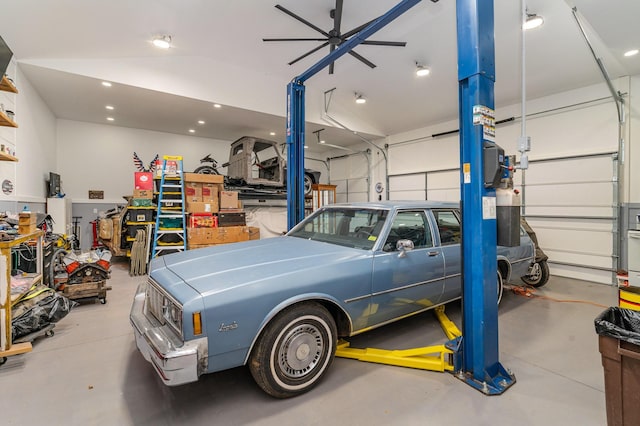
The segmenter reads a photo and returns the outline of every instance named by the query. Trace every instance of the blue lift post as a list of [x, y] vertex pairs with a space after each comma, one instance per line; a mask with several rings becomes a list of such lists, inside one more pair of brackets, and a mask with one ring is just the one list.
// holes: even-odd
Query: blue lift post
[[493, 0], [457, 0], [458, 67], [460, 120], [461, 186], [463, 277], [463, 311], [461, 368], [456, 376], [473, 387], [488, 395], [501, 394], [515, 382], [515, 377], [500, 364], [498, 348], [497, 276], [496, 247], [497, 243], [496, 200], [495, 189], [485, 186], [484, 148], [486, 143], [496, 145], [491, 131], [495, 132], [494, 101], [495, 59]]
[[290, 82], [287, 87], [287, 157], [287, 221], [289, 230], [304, 218], [304, 144], [305, 122], [304, 116], [305, 100], [305, 91], [304, 82], [342, 56], [412, 7], [422, 0], [403, 0], [383, 15], [343, 43], [313, 66]]

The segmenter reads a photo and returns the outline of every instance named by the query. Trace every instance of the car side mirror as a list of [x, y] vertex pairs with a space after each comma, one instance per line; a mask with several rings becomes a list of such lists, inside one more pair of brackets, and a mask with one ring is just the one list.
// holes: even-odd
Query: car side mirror
[[398, 257], [401, 258], [406, 256], [406, 252], [414, 249], [414, 244], [412, 240], [404, 239], [402, 239], [396, 242], [396, 248], [399, 252], [399, 253]]

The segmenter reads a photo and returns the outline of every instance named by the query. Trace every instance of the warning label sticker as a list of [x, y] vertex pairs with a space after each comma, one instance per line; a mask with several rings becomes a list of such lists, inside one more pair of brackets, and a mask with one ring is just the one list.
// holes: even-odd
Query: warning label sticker
[[482, 125], [483, 129], [483, 139], [490, 141], [495, 142], [495, 111], [492, 109], [482, 105], [474, 105], [472, 111], [473, 109], [473, 125]]

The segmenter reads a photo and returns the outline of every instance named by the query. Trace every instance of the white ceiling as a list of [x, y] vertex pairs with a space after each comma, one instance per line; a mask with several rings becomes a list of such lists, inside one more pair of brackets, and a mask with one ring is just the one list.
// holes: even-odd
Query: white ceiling
[[[286, 64], [321, 43], [307, 41], [265, 43], [261, 38], [294, 37], [317, 37], [321, 34], [273, 7], [279, 4], [328, 32], [334, 25], [328, 14], [336, 0], [90, 0], [0, 0], [0, 34], [10, 46], [25, 75], [57, 117], [106, 124], [106, 115], [115, 117], [114, 125], [185, 134], [193, 127], [196, 136], [232, 141], [245, 134], [285, 141], [286, 84], [329, 52], [328, 46], [291, 66]], [[307, 143], [312, 151], [323, 151], [311, 132], [323, 128], [322, 137], [330, 144], [345, 146], [361, 140], [351, 131], [335, 129], [324, 118], [325, 92], [335, 88], [328, 107], [329, 115], [366, 138], [389, 135], [456, 118], [458, 110], [455, 0], [422, 1], [369, 39], [407, 42], [406, 47], [360, 46], [354, 50], [378, 66], [373, 70], [347, 54], [336, 62], [334, 75], [323, 71], [306, 82]], [[639, 0], [612, 0], [605, 2], [589, 0], [527, 0], [528, 10], [544, 16], [545, 24], [537, 30], [527, 32], [527, 97], [534, 98], [603, 81], [602, 77], [572, 16], [571, 7], [576, 6], [598, 55], [602, 58], [612, 78], [640, 73], [640, 55], [625, 59], [621, 53], [632, 48], [640, 48], [640, 26], [633, 21], [640, 15]], [[496, 86], [496, 107], [514, 104], [520, 101], [520, 2], [515, 0], [495, 0]], [[345, 0], [341, 30], [345, 32], [385, 13], [400, 0]], [[150, 40], [157, 34], [171, 34], [175, 46], [166, 52], [153, 48]], [[419, 78], [414, 75], [416, 60], [427, 64], [432, 70], [431, 76]], [[354, 92], [362, 93], [369, 101], [363, 105], [354, 104]], [[109, 90], [98, 84], [105, 79], [115, 83]], [[113, 104], [117, 109], [108, 115], [104, 105]], [[224, 105], [214, 110], [213, 102]], [[206, 125], [196, 125], [197, 120], [204, 120]]]

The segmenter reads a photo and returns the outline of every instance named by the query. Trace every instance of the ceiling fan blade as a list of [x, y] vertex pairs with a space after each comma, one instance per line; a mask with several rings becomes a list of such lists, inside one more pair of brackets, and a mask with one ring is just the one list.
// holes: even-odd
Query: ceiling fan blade
[[326, 46], [330, 44], [329, 43], [328, 41], [311, 50], [299, 57], [288, 63], [289, 65], [293, 65], [293, 64], [310, 55], [321, 49]]
[[359, 32], [373, 22], [379, 18], [375, 18], [375, 19], [369, 21], [341, 35], [341, 38], [344, 40]]
[[[333, 74], [334, 72], [334, 66], [335, 62], [332, 62], [329, 66], [329, 74]], [[335, 45], [330, 45], [330, 52], [333, 52], [335, 49]]]
[[349, 54], [362, 62], [367, 65], [371, 68], [375, 68], [377, 66], [365, 58], [355, 52], [355, 51], [352, 50], [348, 52]]
[[279, 41], [277, 42], [284, 41], [325, 41], [328, 39], [324, 38], [274, 38], [264, 38], [262, 39], [264, 42], [268, 42]]
[[328, 38], [329, 34], [323, 30], [308, 21], [292, 12], [285, 8], [280, 5], [275, 5], [276, 8], [287, 14], [293, 18], [299, 21], [312, 28], [320, 33], [324, 35]]
[[336, 0], [336, 6], [334, 12], [334, 29], [338, 35], [340, 33], [340, 29], [342, 16], [343, 8], [343, 0]]
[[369, 45], [390, 46], [406, 47], [406, 42], [383, 41], [382, 41], [365, 41], [360, 44]]

